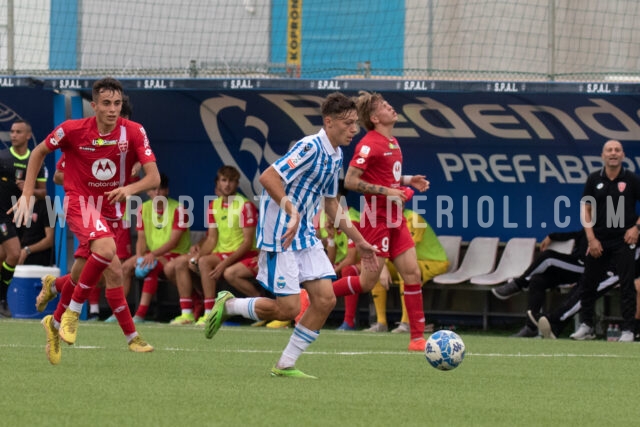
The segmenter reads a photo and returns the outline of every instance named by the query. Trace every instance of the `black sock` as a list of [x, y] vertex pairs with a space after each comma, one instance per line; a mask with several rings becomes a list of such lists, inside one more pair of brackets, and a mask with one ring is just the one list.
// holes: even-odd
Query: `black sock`
[[13, 277], [15, 270], [15, 266], [10, 265], [3, 261], [0, 271], [0, 281], [3, 288], [2, 292], [5, 300], [7, 291], [6, 289], [9, 285]]

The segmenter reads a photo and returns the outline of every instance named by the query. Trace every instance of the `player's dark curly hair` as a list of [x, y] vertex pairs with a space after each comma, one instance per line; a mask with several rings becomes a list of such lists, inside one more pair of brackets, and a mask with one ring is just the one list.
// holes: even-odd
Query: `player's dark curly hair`
[[92, 89], [92, 99], [97, 102], [99, 96], [103, 91], [118, 92], [123, 94], [123, 88], [121, 83], [116, 79], [110, 77], [106, 77], [95, 82]]
[[341, 118], [346, 117], [349, 111], [356, 110], [356, 105], [353, 99], [350, 98], [339, 92], [334, 92], [326, 97], [321, 107], [321, 112], [323, 117], [331, 116]]
[[131, 118], [132, 112], [132, 106], [130, 100], [128, 96], [123, 94], [122, 99], [122, 103], [120, 115], [121, 116], [128, 119]]

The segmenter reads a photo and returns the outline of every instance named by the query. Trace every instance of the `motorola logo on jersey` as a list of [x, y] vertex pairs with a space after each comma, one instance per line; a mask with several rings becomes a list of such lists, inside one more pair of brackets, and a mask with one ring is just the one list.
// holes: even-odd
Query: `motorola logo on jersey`
[[92, 172], [95, 178], [101, 181], [111, 180], [116, 174], [116, 166], [114, 162], [108, 159], [98, 159], [93, 163], [92, 168]]
[[396, 181], [400, 181], [402, 174], [402, 166], [401, 162], [397, 161], [396, 161], [393, 166], [393, 174]]

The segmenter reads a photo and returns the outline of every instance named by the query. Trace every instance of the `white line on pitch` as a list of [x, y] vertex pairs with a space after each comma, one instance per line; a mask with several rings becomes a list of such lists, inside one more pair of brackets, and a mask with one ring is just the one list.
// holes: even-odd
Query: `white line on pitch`
[[[588, 354], [559, 353], [555, 354], [540, 353], [536, 354], [526, 353], [483, 353], [467, 352], [465, 357], [524, 358], [606, 358], [635, 359], [640, 358], [640, 355]], [[156, 348], [157, 351], [180, 352], [195, 352], [228, 353], [265, 354], [280, 354], [282, 349], [267, 350], [241, 349], [194, 348], [167, 347], [163, 348]], [[305, 351], [306, 355], [338, 355], [342, 356], [395, 355], [403, 356], [410, 355], [421, 355], [420, 352], [412, 353], [400, 351]], [[64, 348], [80, 350], [96, 350], [107, 349], [103, 346], [79, 345], [77, 344]], [[6, 344], [0, 344], [0, 348], [42, 348], [42, 345]]]

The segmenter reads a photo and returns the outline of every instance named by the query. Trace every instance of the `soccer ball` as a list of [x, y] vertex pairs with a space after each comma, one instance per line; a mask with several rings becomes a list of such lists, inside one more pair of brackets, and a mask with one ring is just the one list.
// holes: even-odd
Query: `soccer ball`
[[432, 334], [427, 341], [425, 352], [426, 359], [431, 366], [440, 370], [451, 370], [459, 366], [463, 361], [465, 354], [465, 345], [459, 335], [454, 332], [447, 330], [441, 330]]

